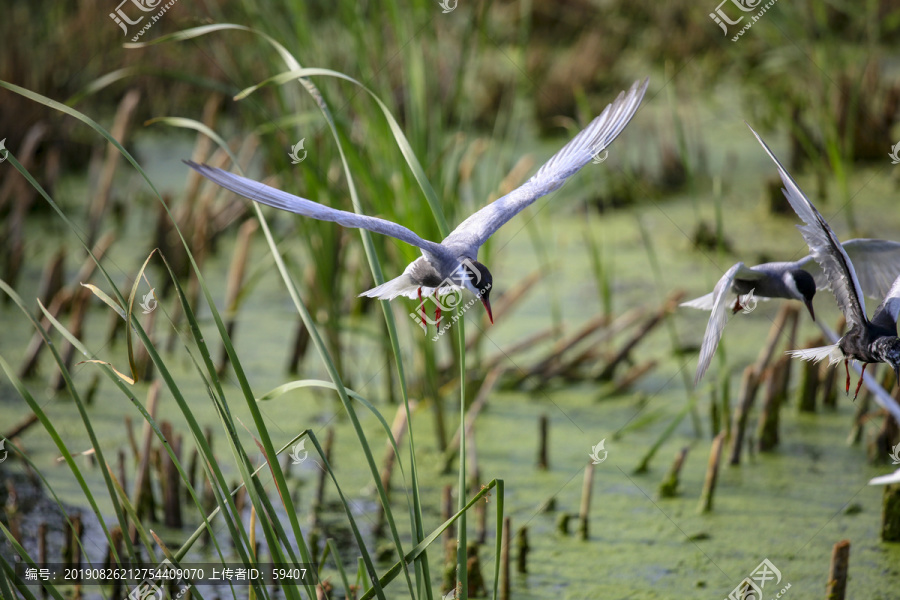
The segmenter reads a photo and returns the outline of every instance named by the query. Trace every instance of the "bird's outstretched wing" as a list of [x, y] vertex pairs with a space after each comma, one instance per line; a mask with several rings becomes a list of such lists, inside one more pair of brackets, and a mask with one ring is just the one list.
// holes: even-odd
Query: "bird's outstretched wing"
[[253, 180], [213, 167], [188, 161], [183, 161], [190, 167], [214, 183], [248, 199], [280, 209], [322, 221], [330, 221], [349, 228], [359, 228], [381, 234], [390, 236], [422, 249], [424, 253], [446, 260], [450, 253], [439, 244], [423, 239], [407, 228], [386, 220], [331, 208], [277, 189]]
[[[895, 280], [900, 274], [900, 242], [877, 239], [852, 239], [841, 243], [851, 261], [857, 275], [862, 292], [869, 298], [882, 299], [888, 294]], [[798, 265], [812, 274], [818, 289], [831, 288], [824, 271], [813, 258], [811, 254], [798, 261]]]
[[747, 267], [740, 261], [727, 270], [717, 283], [712, 293], [712, 311], [707, 326], [701, 348], [695, 379], [695, 386], [699, 383], [709, 366], [721, 339], [727, 318], [728, 306], [730, 304], [732, 284], [737, 277], [746, 280], [763, 279], [765, 275]]
[[872, 324], [893, 331], [896, 336], [898, 315], [900, 315], [900, 277], [897, 278], [881, 303], [876, 309], [872, 319]]
[[627, 93], [623, 92], [596, 118], [548, 161], [526, 183], [471, 215], [442, 241], [445, 246], [463, 248], [465, 254], [474, 259], [478, 249], [495, 232], [518, 213], [541, 197], [561, 187], [569, 177], [586, 165], [595, 156], [603, 151], [619, 134], [635, 114], [647, 89], [649, 79], [634, 83]]
[[867, 322], [864, 295], [852, 263], [847, 253], [828, 224], [762, 139], [751, 127], [750, 130], [776, 165], [784, 185], [783, 192], [788, 201], [797, 214], [806, 224], [798, 227], [811, 252], [812, 256], [821, 267], [840, 308], [846, 319], [848, 326], [864, 327]]

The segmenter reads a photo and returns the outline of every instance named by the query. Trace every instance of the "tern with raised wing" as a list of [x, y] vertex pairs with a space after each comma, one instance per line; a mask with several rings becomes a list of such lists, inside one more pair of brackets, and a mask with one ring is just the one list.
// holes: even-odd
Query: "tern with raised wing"
[[808, 245], [814, 260], [821, 266], [848, 326], [847, 332], [836, 344], [815, 348], [790, 351], [792, 357], [818, 362], [827, 358], [832, 365], [844, 360], [847, 372], [846, 391], [850, 389], [849, 360], [856, 360], [862, 363], [862, 372], [854, 397], [858, 394], [866, 366], [871, 363], [886, 363], [891, 365], [900, 383], [900, 339], [897, 335], [897, 319], [900, 312], [900, 277], [896, 278], [870, 321], [867, 317], [864, 294], [859, 277], [848, 254], [829, 225], [756, 132], [750, 129], [776, 165], [784, 185], [783, 192], [790, 205], [805, 224], [797, 226]]
[[[680, 305], [711, 312], [701, 348], [695, 379], [695, 385], [699, 383], [709, 366], [723, 336], [729, 305], [735, 314], [743, 308], [742, 299], [750, 297], [762, 299], [778, 298], [799, 300], [805, 304], [814, 321], [815, 317], [812, 301], [817, 289], [830, 289], [831, 285], [824, 271], [810, 254], [798, 260], [791, 262], [774, 262], [751, 266], [739, 262], [729, 268], [716, 284], [713, 292]], [[895, 279], [900, 273], [900, 242], [875, 239], [855, 239], [844, 242], [842, 246], [858, 270], [857, 274], [864, 294], [873, 298], [883, 298], [889, 291]]]
[[523, 185], [474, 213], [439, 243], [426, 240], [404, 226], [380, 218], [334, 209], [217, 168], [185, 161], [190, 167], [217, 184], [251, 200], [277, 208], [323, 221], [332, 221], [349, 228], [360, 228], [393, 237], [421, 249], [422, 256], [408, 265], [401, 275], [361, 294], [368, 297], [390, 300], [402, 296], [415, 299], [432, 294], [436, 296], [466, 288], [480, 299], [493, 323], [489, 298], [493, 282], [491, 272], [477, 260], [478, 250], [499, 228], [536, 200], [560, 188], [572, 176], [612, 143], [634, 116], [646, 91], [649, 80], [634, 82], [628, 93], [624, 92], [582, 131], [552, 157]]

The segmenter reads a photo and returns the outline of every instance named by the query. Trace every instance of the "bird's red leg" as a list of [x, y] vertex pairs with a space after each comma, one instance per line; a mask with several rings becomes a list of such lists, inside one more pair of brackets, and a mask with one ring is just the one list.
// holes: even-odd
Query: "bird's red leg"
[[738, 296], [735, 301], [735, 303], [733, 309], [733, 314], [735, 314], [739, 311], [743, 309], [743, 307], [740, 302], [740, 296]]
[[435, 290], [435, 294], [436, 304], [435, 314], [436, 326], [439, 331], [440, 329], [440, 324], [442, 312], [437, 290]]
[[860, 376], [855, 392], [854, 397], [854, 401], [856, 400], [859, 391], [863, 382], [864, 375], [866, 367], [867, 367], [868, 363], [863, 363], [861, 372]]
[[422, 301], [422, 291], [420, 286], [417, 291], [418, 293], [418, 298], [420, 302], [420, 307], [422, 312], [423, 326], [427, 329], [427, 315], [425, 307]]
[[846, 381], [846, 392], [849, 396], [850, 379], [849, 368], [849, 359], [845, 359]]

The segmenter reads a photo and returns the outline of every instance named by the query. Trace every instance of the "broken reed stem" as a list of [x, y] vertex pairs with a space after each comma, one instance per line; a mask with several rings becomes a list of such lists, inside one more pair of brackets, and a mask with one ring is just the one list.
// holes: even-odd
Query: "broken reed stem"
[[699, 512], [704, 513], [712, 512], [713, 504], [714, 493], [717, 481], [718, 471], [724, 437], [724, 432], [720, 432], [713, 440], [708, 461], [707, 471], [705, 479], [699, 508]]
[[18, 500], [18, 495], [12, 479], [7, 479], [5, 485], [7, 492], [7, 499], [3, 508], [3, 511], [6, 515], [10, 531], [14, 539], [21, 543], [23, 541], [21, 533], [20, 522], [20, 512]]
[[871, 399], [871, 393], [868, 387], [864, 387], [856, 401], [853, 422], [848, 438], [847, 443], [853, 445], [857, 444], [862, 440], [864, 429], [864, 425], [869, 411]]
[[[226, 332], [229, 338], [234, 342], [234, 333], [237, 313], [238, 301], [244, 281], [252, 236], [258, 227], [258, 222], [254, 217], [244, 222], [239, 229], [235, 248], [227, 279], [225, 308], [226, 318]], [[220, 376], [228, 366], [229, 360], [227, 352], [223, 347], [219, 365], [217, 372]]]
[[[38, 527], [38, 560], [40, 564], [48, 564], [47, 532], [47, 523], [43, 520]], [[48, 594], [48, 591], [46, 587], [42, 585], [41, 588], [41, 598], [47, 598]]]
[[488, 502], [479, 502], [474, 506], [476, 517], [476, 530], [475, 543], [479, 545], [486, 543], [487, 533], [487, 510]]
[[[761, 350], [754, 364], [746, 368], [743, 375], [736, 409], [732, 419], [729, 465], [739, 465], [746, 431], [746, 426], [750, 411], [757, 395], [762, 379], [768, 368], [782, 334], [787, 330], [788, 343], [790, 344], [795, 335], [799, 314], [796, 308], [787, 303], [782, 306], [770, 330], [765, 344]], [[775, 389], [770, 392], [775, 395]]]
[[[146, 516], [155, 521], [155, 507], [150, 480], [150, 463], [152, 443], [154, 434], [149, 422], [144, 421], [143, 432], [143, 442], [132, 496], [134, 505], [140, 519]], [[159, 395], [160, 381], [154, 381], [149, 388], [145, 408], [150, 416], [155, 419], [157, 403]], [[133, 522], [129, 529], [129, 538], [134, 540], [137, 532]]]
[[732, 433], [729, 464], [734, 465], [739, 465], [748, 417], [759, 387], [760, 379], [755, 365], [749, 365], [744, 371], [737, 405], [733, 417]]
[[618, 365], [628, 357], [633, 349], [677, 307], [679, 302], [684, 295], [683, 291], [679, 290], [669, 295], [661, 308], [644, 323], [623, 345], [617, 354], [610, 360], [597, 377], [596, 379], [603, 381], [612, 380], [614, 372]]
[[175, 458], [174, 460], [166, 453], [162, 453], [163, 467], [163, 476], [162, 481], [164, 485], [163, 495], [164, 509], [164, 524], [170, 527], [177, 528], [182, 527], [182, 518], [180, 497], [181, 493], [180, 489], [181, 479], [175, 464], [175, 460], [180, 461], [182, 442], [182, 435], [173, 435], [171, 424], [166, 421], [167, 429], [164, 433], [164, 438], [170, 441], [170, 445]]
[[[536, 289], [535, 285], [545, 274], [543, 269], [537, 269], [520, 281], [513, 287], [496, 299], [494, 306], [493, 314], [495, 320], [502, 319], [503, 315], [510, 311], [520, 301], [529, 293]], [[466, 341], [466, 350], [469, 351], [476, 347], [487, 329], [488, 321], [487, 314], [482, 314], [482, 326], [476, 329], [476, 333]]]
[[527, 574], [527, 556], [530, 551], [530, 546], [528, 542], [528, 530], [527, 526], [523, 526], [519, 530], [516, 537], [517, 555], [517, 573]]
[[[456, 550], [455, 527], [453, 523], [444, 531], [443, 538], [444, 546], [446, 554], [445, 561], [448, 565], [455, 565], [456, 559]], [[453, 510], [452, 485], [447, 485], [443, 487], [441, 509], [442, 507], [442, 520], [445, 522], [451, 518], [455, 511]], [[455, 574], [452, 579], [455, 581]]]
[[605, 315], [601, 315], [590, 320], [577, 331], [571, 337], [562, 339], [552, 346], [545, 358], [530, 368], [526, 378], [532, 375], [539, 375], [545, 373], [553, 364], [558, 364], [560, 356], [568, 350], [595, 332], [595, 331], [608, 325], [609, 320]]
[[[871, 464], [881, 464], [886, 462], [888, 457], [892, 455], [894, 445], [897, 443], [898, 433], [898, 427], [896, 422], [891, 415], [887, 414], [882, 420], [882, 425], [875, 437], [871, 441], [868, 447], [868, 459]], [[894, 396], [900, 395], [898, 391]]]
[[[111, 142], [107, 144], [106, 156], [92, 203], [89, 210], [89, 220], [87, 240], [88, 245], [93, 243], [100, 229], [109, 199], [114, 176], [121, 154]], [[140, 100], [140, 92], [136, 89], [130, 89], [119, 104], [110, 133], [114, 139], [118, 140], [122, 143], [126, 143], [130, 120]]]
[[900, 484], [889, 484], [885, 486], [882, 504], [882, 520], [881, 539], [886, 542], [896, 542], [900, 541]]
[[38, 297], [43, 305], [47, 306], [63, 287], [64, 270], [65, 260], [67, 253], [64, 248], [60, 248], [58, 252], [48, 261], [41, 278]]
[[629, 390], [633, 384], [646, 375], [658, 366], [658, 362], [652, 359], [644, 363], [636, 365], [627, 371], [623, 377], [616, 381], [613, 389], [611, 390], [610, 395], [618, 395], [623, 394]]
[[[327, 472], [323, 464], [320, 467], [314, 500], [311, 510], [311, 519], [313, 528], [318, 527], [319, 521], [319, 513], [324, 502], [324, 492], [327, 479]], [[335, 435], [335, 431], [333, 427], [329, 427], [327, 431], [323, 447], [324, 458], [330, 465], [332, 461], [332, 451]]]
[[[69, 321], [68, 328], [73, 337], [80, 339], [83, 335], [84, 323], [87, 313], [89, 303], [90, 291], [86, 288], [81, 288], [74, 296], [72, 304], [72, 313]], [[66, 370], [70, 370], [76, 351], [75, 347], [66, 340], [63, 345], [62, 356], [64, 366]], [[57, 370], [50, 388], [58, 392], [66, 387], [66, 382], [61, 370]]]
[[537, 467], [541, 470], [545, 470], [549, 469], [547, 444], [549, 427], [549, 419], [546, 414], [542, 414], [539, 419], [539, 443]]
[[685, 446], [678, 453], [669, 471], [659, 487], [659, 494], [661, 498], [669, 498], [677, 496], [677, 488], [679, 483], [680, 473], [690, 448]]
[[587, 540], [589, 536], [589, 516], [593, 482], [594, 464], [591, 462], [586, 465], [583, 482], [581, 503], [579, 517], [579, 534], [582, 540]]
[[531, 349], [544, 340], [554, 337], [558, 333], [558, 329], [554, 327], [548, 327], [548, 328], [538, 332], [514, 344], [510, 347], [506, 348], [484, 361], [484, 371], [490, 371], [496, 368], [502, 363], [506, 364], [512, 356], [522, 351]]
[[766, 383], [764, 396], [757, 427], [757, 447], [760, 452], [771, 452], [779, 443], [779, 422], [781, 398], [782, 381], [789, 357], [785, 355], [768, 368], [764, 378]]
[[827, 600], [844, 600], [846, 592], [849, 565], [850, 541], [845, 539], [835, 544], [833, 549], [826, 591], [826, 596]]
[[510, 591], [511, 587], [510, 574], [510, 568], [511, 522], [510, 517], [505, 517], [503, 523], [501, 553], [500, 559], [501, 564], [500, 600], [510, 600]]
[[[97, 265], [92, 258], [88, 257], [83, 263], [77, 274], [70, 282], [68, 286], [58, 292], [48, 306], [44, 305], [48, 312], [56, 319], [69, 306], [73, 299], [82, 289], [80, 282], [87, 282], [92, 276]], [[40, 333], [34, 332], [25, 353], [25, 358], [19, 372], [19, 376], [24, 379], [34, 376], [40, 354], [46, 346]], [[115, 239], [115, 231], [110, 231], [102, 237], [92, 249], [93, 254], [99, 262]], [[40, 318], [41, 327], [48, 330], [51, 325], [49, 319], [41, 313]]]
[[33, 413], [14, 426], [4, 434], [0, 435], [0, 438], [11, 439], [17, 437], [34, 424], [38, 422], [38, 417]]
[[761, 350], [754, 365], [758, 373], [762, 373], [768, 365], [774, 353], [779, 340], [787, 325], [789, 325], [787, 339], [788, 343], [792, 349], [798, 320], [798, 309], [789, 303], [783, 303], [769, 332], [766, 343]]
[[[804, 361], [801, 367], [801, 382], [798, 394], [798, 410], [801, 412], [816, 412], [816, 397], [818, 393], [820, 381], [820, 365], [811, 361]], [[818, 347], [824, 344], [824, 337], [820, 337], [807, 341], [806, 348]]]
[[297, 321], [297, 326], [287, 367], [288, 374], [295, 375], [299, 372], [299, 365], [306, 353], [310, 339], [309, 333], [302, 319]]
[[478, 544], [470, 543], [467, 548], [467, 562], [466, 567], [468, 575], [468, 596], [471, 598], [487, 598], [487, 590], [480, 564], [478, 553]]
[[[471, 439], [475, 420], [487, 402], [491, 393], [496, 385], [503, 370], [499, 367], [490, 371], [485, 378], [474, 400], [466, 412], [465, 425], [467, 439]], [[460, 439], [460, 430], [458, 429], [449, 443], [444, 453], [444, 462], [442, 470], [443, 473], [448, 473], [455, 459], [459, 449]]]
[[[393, 447], [390, 442], [386, 442], [386, 447], [383, 462], [383, 466], [380, 477], [383, 488], [388, 499], [390, 499], [392, 473], [396, 458]], [[391, 428], [391, 433], [396, 444], [399, 448], [405, 434], [407, 427], [407, 414], [405, 406], [400, 405], [396, 413]], [[378, 503], [376, 509], [376, 523], [372, 533], [376, 537], [382, 537], [385, 521], [385, 514], [383, 505]], [[414, 401], [410, 401], [410, 411], [414, 410], [415, 406]]]
[[[819, 375], [822, 402], [822, 406], [834, 410], [837, 406], [838, 387], [837, 380], [837, 374], [838, 370], [832, 367], [827, 361], [823, 361], [820, 365], [820, 370]], [[865, 392], [868, 392], [868, 388], [866, 388]]]

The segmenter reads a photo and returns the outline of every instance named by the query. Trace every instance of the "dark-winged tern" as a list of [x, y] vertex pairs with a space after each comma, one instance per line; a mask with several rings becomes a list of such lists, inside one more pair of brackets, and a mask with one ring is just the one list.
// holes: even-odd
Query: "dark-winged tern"
[[[751, 266], [739, 262], [729, 268], [716, 284], [713, 292], [681, 304], [688, 307], [712, 311], [703, 340], [695, 378], [695, 385], [699, 383], [708, 368], [723, 335], [727, 317], [727, 308], [732, 305], [734, 314], [742, 309], [742, 298], [756, 298], [765, 300], [774, 298], [795, 299], [804, 303], [813, 319], [815, 319], [812, 301], [817, 289], [829, 289], [831, 285], [823, 270], [810, 254], [799, 260], [791, 262], [774, 262]], [[900, 243], [875, 239], [855, 239], [842, 243], [843, 248], [858, 269], [857, 273], [862, 291], [869, 297], [882, 298], [888, 293], [895, 279], [900, 273]]]
[[822, 268], [849, 328], [845, 335], [835, 344], [823, 347], [790, 351], [790, 356], [817, 362], [827, 358], [832, 365], [844, 360], [847, 371], [846, 390], [849, 394], [850, 380], [848, 363], [851, 359], [863, 362], [862, 373], [855, 391], [857, 395], [866, 366], [871, 363], [887, 362], [893, 369], [900, 383], [900, 339], [897, 335], [897, 319], [900, 312], [900, 277], [897, 277], [870, 321], [867, 317], [864, 294], [857, 273], [849, 256], [826, 221], [756, 132], [751, 130], [776, 165], [784, 185], [783, 192], [790, 205], [805, 224], [798, 227], [815, 260]]
[[217, 168], [185, 161], [190, 167], [217, 184], [249, 199], [277, 208], [323, 221], [331, 221], [350, 228], [361, 228], [396, 238], [421, 249], [423, 256], [410, 263], [401, 275], [359, 295], [388, 300], [401, 296], [412, 298], [449, 293], [453, 289], [465, 288], [479, 297], [493, 323], [489, 299], [493, 277], [487, 268], [476, 260], [479, 248], [503, 225], [539, 198], [558, 189], [573, 175], [611, 144], [634, 116], [646, 91], [649, 80], [634, 82], [628, 93], [623, 92], [596, 118], [548, 161], [523, 185], [474, 213], [439, 243], [425, 240], [407, 228], [387, 220], [334, 209]]

